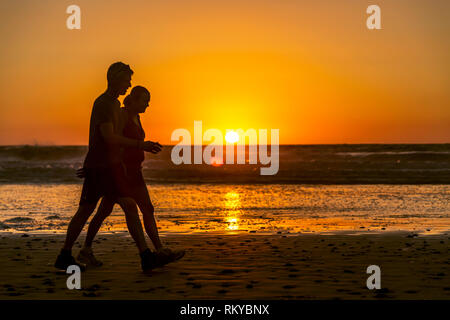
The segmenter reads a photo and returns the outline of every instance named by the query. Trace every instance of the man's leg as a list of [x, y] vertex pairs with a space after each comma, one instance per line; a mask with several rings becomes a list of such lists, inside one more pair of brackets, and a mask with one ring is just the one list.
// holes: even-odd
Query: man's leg
[[89, 225], [84, 245], [85, 248], [88, 248], [92, 247], [92, 243], [101, 226], [103, 222], [111, 213], [115, 204], [115, 200], [111, 199], [107, 197], [103, 197], [103, 198], [96, 213], [90, 222]]
[[78, 263], [76, 261], [73, 257], [71, 250], [74, 244], [87, 220], [94, 210], [96, 206], [96, 202], [92, 203], [86, 203], [80, 204], [77, 211], [71, 220], [68, 226], [65, 242], [63, 247], [55, 262], [54, 266], [59, 269], [66, 270], [68, 266], [73, 265], [79, 265], [82, 270], [84, 267]]
[[77, 211], [71, 220], [68, 226], [65, 242], [62, 250], [71, 250], [75, 242], [82, 230], [87, 220], [94, 210], [97, 203], [84, 203], [79, 205], [79, 207]]

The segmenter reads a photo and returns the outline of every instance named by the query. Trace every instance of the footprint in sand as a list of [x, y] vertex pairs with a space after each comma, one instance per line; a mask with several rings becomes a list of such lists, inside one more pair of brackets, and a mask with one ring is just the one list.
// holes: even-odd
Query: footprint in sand
[[281, 288], [286, 289], [293, 289], [297, 287], [294, 285], [285, 285]]

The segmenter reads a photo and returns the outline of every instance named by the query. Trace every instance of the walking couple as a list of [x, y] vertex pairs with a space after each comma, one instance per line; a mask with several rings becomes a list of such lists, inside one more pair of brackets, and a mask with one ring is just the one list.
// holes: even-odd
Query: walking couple
[[[133, 72], [129, 66], [121, 62], [116, 62], [109, 67], [107, 74], [108, 89], [95, 100], [91, 115], [89, 134], [89, 148], [85, 159], [83, 169], [77, 170], [77, 175], [84, 178], [82, 191], [78, 209], [69, 224], [64, 245], [55, 263], [56, 268], [66, 270], [69, 265], [77, 265], [84, 269], [85, 265], [98, 266], [103, 265], [94, 255], [92, 249], [92, 242], [105, 218], [112, 212], [114, 204], [118, 203], [124, 211], [128, 229], [138, 248], [141, 260], [141, 267], [144, 272], [177, 260], [183, 257], [185, 252], [181, 250], [173, 250], [163, 247], [159, 237], [156, 222], [154, 216], [154, 211], [142, 173], [141, 165], [145, 157], [144, 152], [150, 152], [155, 154], [161, 151], [162, 146], [158, 142], [144, 141], [145, 133], [141, 124], [139, 114], [145, 112], [150, 100], [150, 93], [145, 87], [135, 86], [124, 100], [124, 107], [120, 108], [120, 103], [117, 99], [120, 95], [124, 95], [131, 86], [131, 79]], [[72, 255], [71, 249], [88, 219], [94, 211], [100, 198], [102, 199], [97, 212], [90, 222], [84, 245], [76, 260]], [[137, 205], [142, 212], [145, 229], [156, 250], [152, 252], [147, 245], [138, 212]]]

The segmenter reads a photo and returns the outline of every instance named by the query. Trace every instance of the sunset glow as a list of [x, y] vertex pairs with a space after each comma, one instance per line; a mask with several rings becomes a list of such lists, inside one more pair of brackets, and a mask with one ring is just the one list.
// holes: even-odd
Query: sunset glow
[[87, 145], [89, 117], [94, 99], [106, 89], [106, 70], [112, 62], [123, 61], [131, 65], [135, 72], [131, 84], [147, 86], [152, 94], [149, 110], [142, 117], [143, 126], [152, 139], [169, 145], [171, 133], [178, 128], [190, 128], [194, 120], [203, 120], [204, 130], [216, 128], [224, 132], [229, 128], [280, 128], [280, 144], [375, 143], [441, 143], [450, 141], [450, 110], [448, 42], [444, 35], [450, 24], [444, 15], [450, 10], [448, 1], [387, 1], [382, 3], [382, 30], [368, 30], [365, 25], [367, 1], [361, 1], [254, 1], [192, 1], [172, 0], [163, 2], [131, 0], [125, 5], [121, 2], [79, 0], [83, 20], [81, 30], [68, 30], [65, 25], [67, 2], [5, 1], [1, 11], [3, 47], [1, 55], [0, 92], [2, 99], [0, 110], [0, 144], [40, 144]]

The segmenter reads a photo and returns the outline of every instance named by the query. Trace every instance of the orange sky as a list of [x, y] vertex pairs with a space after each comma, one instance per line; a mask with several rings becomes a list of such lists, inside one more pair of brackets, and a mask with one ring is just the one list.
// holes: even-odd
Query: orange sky
[[[169, 145], [172, 131], [178, 128], [193, 130], [193, 120], [203, 120], [203, 129], [280, 129], [280, 144], [342, 143], [433, 143], [450, 142], [450, 45], [448, 40], [450, 28], [450, 2], [445, 0], [425, 1], [402, 0], [386, 1], [215, 0], [115, 1], [98, 0], [48, 1], [21, 0], [17, 1], [1, 1], [0, 16], [2, 47], [0, 54], [0, 144], [40, 143], [45, 144], [87, 144], [89, 119], [93, 101], [106, 88], [106, 70], [110, 63], [120, 60], [130, 64], [135, 72], [132, 83], [147, 86], [153, 95], [150, 107], [142, 119], [149, 138]], [[382, 30], [368, 30], [365, 25], [367, 5], [375, 3], [381, 7]], [[66, 7], [71, 4], [80, 5], [82, 12], [82, 30], [66, 29]]]

